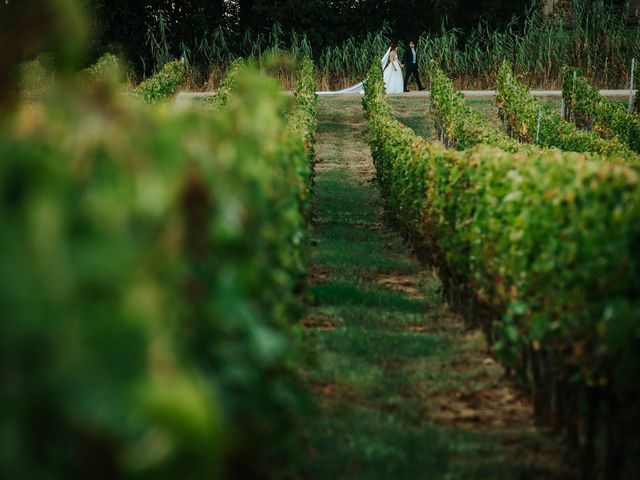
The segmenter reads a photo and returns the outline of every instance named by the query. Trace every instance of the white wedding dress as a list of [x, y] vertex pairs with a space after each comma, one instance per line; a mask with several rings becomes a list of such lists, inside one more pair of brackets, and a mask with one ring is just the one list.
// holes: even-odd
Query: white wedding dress
[[[395, 60], [396, 66], [395, 72], [389, 62], [388, 64], [391, 48], [389, 48], [381, 60], [381, 65], [384, 71], [383, 76], [387, 93], [402, 93], [404, 90], [403, 76], [398, 59]], [[363, 81], [350, 87], [337, 91], [324, 91], [316, 92], [316, 94], [321, 95], [348, 94], [364, 94]]]
[[385, 85], [387, 94], [400, 93], [404, 92], [404, 82], [403, 75], [400, 64], [396, 57], [393, 62], [389, 62], [389, 63], [384, 70], [383, 75]]

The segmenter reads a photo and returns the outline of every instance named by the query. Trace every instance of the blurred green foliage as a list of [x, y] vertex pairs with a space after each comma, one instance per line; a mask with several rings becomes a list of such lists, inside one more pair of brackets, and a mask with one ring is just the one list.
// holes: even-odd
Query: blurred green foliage
[[[293, 371], [301, 360], [294, 323], [301, 309], [301, 291], [306, 273], [307, 212], [310, 199], [311, 142], [292, 117], [311, 124], [312, 104], [296, 103], [290, 117], [284, 118], [283, 97], [275, 82], [246, 69], [229, 96], [226, 109], [212, 112], [167, 105], [139, 105], [110, 88], [86, 89], [74, 79], [50, 83], [50, 94], [36, 102], [24, 103], [4, 117], [0, 137], [0, 307], [4, 317], [0, 326], [0, 468], [4, 478], [260, 478], [283, 475], [296, 448], [292, 438], [303, 404]], [[172, 92], [184, 74], [184, 66], [173, 61], [162, 75], [138, 90], [151, 103]], [[86, 74], [112, 73], [113, 60], [110, 56]]]
[[75, 71], [78, 61], [86, 43], [87, 24], [77, 1], [73, 0], [32, 0], [27, 2], [19, 1], [5, 1], [0, 4], [0, 63], [0, 112], [13, 104], [16, 99], [16, 85], [21, 77], [16, 71], [17, 66], [23, 62], [31, 60], [40, 53], [45, 51], [51, 54], [50, 58], [59, 72], [67, 74]]
[[54, 68], [52, 55], [46, 54], [40, 54], [35, 59], [24, 62], [17, 66], [18, 87], [21, 99], [27, 101], [36, 101], [42, 99], [51, 91], [54, 80]]
[[213, 108], [223, 108], [228, 103], [230, 94], [237, 85], [239, 79], [243, 73], [243, 67], [247, 66], [247, 61], [241, 58], [233, 61], [227, 70], [218, 88], [215, 92], [215, 94], [207, 99], [207, 104]]
[[116, 83], [122, 81], [125, 75], [124, 69], [118, 57], [110, 53], [105, 53], [92, 65], [86, 68], [80, 72], [80, 76], [84, 81], [89, 82], [99, 81]]
[[185, 79], [186, 75], [186, 68], [180, 61], [176, 60], [164, 65], [160, 71], [144, 81], [135, 89], [135, 93], [139, 95], [148, 103], [155, 103], [170, 97], [177, 92], [177, 90]]

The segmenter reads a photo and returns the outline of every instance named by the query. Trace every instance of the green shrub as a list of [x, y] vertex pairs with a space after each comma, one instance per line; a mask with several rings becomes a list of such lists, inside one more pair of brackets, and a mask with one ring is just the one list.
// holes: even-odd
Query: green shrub
[[[640, 362], [640, 261], [636, 252], [640, 243], [640, 177], [637, 171], [616, 162], [593, 162], [583, 155], [553, 151], [509, 152], [480, 145], [461, 152], [447, 149], [437, 142], [426, 142], [387, 113], [386, 100], [369, 92], [365, 93], [369, 122], [369, 141], [385, 203], [394, 220], [439, 270], [446, 298], [468, 319], [483, 328], [499, 359], [511, 371], [521, 372], [521, 380], [533, 390], [538, 421], [549, 421], [553, 414], [559, 428], [570, 434], [582, 425], [581, 436], [589, 446], [595, 434], [591, 426], [599, 420], [598, 398], [608, 407], [609, 442], [631, 435], [640, 420], [637, 405]], [[365, 88], [381, 81], [375, 65]], [[602, 449], [609, 452], [616, 443], [605, 443]], [[591, 405], [588, 409], [581, 408], [583, 399]]]
[[314, 64], [310, 57], [304, 57], [299, 63], [297, 70], [297, 83], [294, 95], [296, 106], [289, 117], [289, 128], [298, 132], [305, 139], [305, 143], [308, 149], [312, 149], [316, 141], [315, 134], [316, 128], [317, 106], [316, 81], [316, 72]]
[[243, 69], [248, 66], [246, 60], [242, 58], [238, 58], [230, 64], [224, 77], [219, 87], [215, 92], [215, 94], [207, 99], [207, 104], [214, 108], [222, 108], [227, 104], [230, 95], [234, 88], [236, 87], [239, 80], [243, 74]]
[[273, 82], [249, 73], [241, 79], [226, 109], [212, 112], [178, 109], [169, 104], [150, 109], [128, 104], [126, 97], [82, 99], [83, 92], [65, 92], [49, 103], [25, 107], [0, 133], [0, 253], [0, 307], [4, 315], [0, 327], [0, 428], [2, 469], [7, 478], [91, 478], [95, 476], [149, 478], [250, 478], [278, 476], [291, 453], [291, 433], [300, 404], [293, 370], [299, 361], [293, 326], [302, 305], [296, 292], [307, 270], [304, 243], [307, 228], [301, 210], [301, 191], [307, 187], [309, 160], [303, 137], [286, 128], [281, 113], [282, 96]]
[[312, 172], [310, 168], [313, 164], [315, 154], [314, 147], [316, 140], [317, 97], [316, 90], [316, 72], [314, 64], [310, 57], [304, 57], [299, 63], [297, 73], [297, 85], [294, 93], [295, 105], [287, 118], [287, 129], [303, 141], [306, 153], [305, 157], [297, 166], [299, 178], [304, 180], [303, 187], [300, 191], [300, 200], [303, 216], [309, 220], [311, 216], [311, 194]]
[[165, 64], [161, 71], [157, 73], [143, 82], [135, 89], [135, 93], [142, 97], [148, 103], [156, 103], [175, 94], [177, 90], [184, 80], [186, 75], [186, 68], [179, 60]]
[[573, 68], [565, 68], [563, 75], [563, 98], [565, 102], [566, 115], [580, 127], [592, 130], [604, 139], [613, 139], [618, 140], [636, 152], [640, 152], [640, 119], [628, 112], [626, 104], [605, 99], [600, 94], [598, 89], [589, 85], [586, 78], [577, 75], [578, 71]]
[[637, 155], [615, 138], [606, 140], [591, 132], [585, 132], [563, 119], [549, 107], [541, 103], [531, 94], [526, 86], [517, 80], [508, 62], [504, 62], [498, 74], [498, 85], [496, 97], [496, 103], [502, 119], [506, 124], [512, 136], [517, 139], [524, 142], [534, 142], [545, 147], [555, 147], [565, 151], [584, 152], [595, 152], [608, 157], [616, 157], [627, 160], [637, 160]]
[[104, 81], [111, 82], [119, 82], [123, 80], [124, 76], [124, 72], [120, 60], [114, 54], [106, 53], [93, 64], [80, 72], [81, 79], [86, 82]]
[[47, 94], [51, 92], [51, 88], [55, 80], [53, 56], [45, 54], [40, 54], [34, 59], [23, 63], [17, 66], [17, 75], [19, 79], [18, 86], [22, 99], [28, 101], [38, 101], [44, 98]]
[[369, 117], [378, 114], [391, 114], [391, 110], [387, 102], [383, 101], [386, 96], [386, 90], [383, 79], [383, 72], [380, 68], [376, 68], [376, 65], [372, 65], [368, 74], [363, 83], [364, 90], [363, 105], [365, 112]]
[[514, 151], [526, 147], [513, 139], [499, 129], [489, 126], [481, 113], [468, 107], [464, 99], [464, 95], [454, 89], [452, 82], [435, 63], [431, 62], [429, 71], [431, 80], [430, 108], [435, 117], [436, 129], [441, 140], [448, 145], [454, 145], [458, 149], [462, 150], [478, 144], [489, 144], [510, 151]]

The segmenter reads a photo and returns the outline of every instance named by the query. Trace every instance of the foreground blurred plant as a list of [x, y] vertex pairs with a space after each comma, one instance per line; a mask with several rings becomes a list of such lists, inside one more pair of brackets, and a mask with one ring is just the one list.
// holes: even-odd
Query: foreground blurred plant
[[[306, 273], [306, 238], [312, 132], [304, 131], [290, 118], [304, 118], [310, 126], [311, 103], [296, 102], [291, 116], [285, 119], [282, 95], [274, 82], [246, 69], [230, 94], [225, 109], [211, 112], [168, 105], [143, 106], [104, 88], [86, 91], [75, 84], [52, 85], [53, 93], [38, 103], [24, 104], [5, 119], [0, 135], [0, 308], [4, 315], [0, 328], [0, 467], [7, 478], [253, 478], [283, 475], [294, 449], [291, 438], [301, 407], [293, 371], [300, 359], [293, 325], [300, 310], [300, 289]], [[140, 90], [150, 100], [156, 100], [173, 88], [184, 69], [176, 62], [167, 66], [166, 76]]]
[[56, 66], [59, 71], [69, 72], [75, 69], [86, 38], [86, 24], [76, 1], [72, 0], [33, 0], [28, 2], [14, 1], [0, 3], [0, 112], [15, 100], [16, 84], [15, 68], [20, 63], [31, 59], [44, 50], [51, 53]]

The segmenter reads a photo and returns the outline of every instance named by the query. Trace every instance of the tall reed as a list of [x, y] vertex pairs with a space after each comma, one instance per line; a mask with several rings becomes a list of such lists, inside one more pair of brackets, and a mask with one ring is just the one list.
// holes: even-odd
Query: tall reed
[[[584, 0], [574, 0], [575, 9], [571, 24], [543, 19], [537, 10], [532, 10], [522, 18], [514, 18], [503, 30], [495, 30], [485, 22], [481, 22], [470, 32], [448, 27], [444, 21], [439, 32], [424, 32], [418, 39], [422, 76], [426, 78], [428, 61], [433, 59], [454, 82], [457, 88], [494, 88], [498, 69], [503, 60], [511, 61], [516, 74], [521, 75], [528, 85], [535, 87], [560, 88], [562, 67], [569, 64], [579, 67], [591, 84], [599, 87], [624, 88], [628, 86], [631, 57], [640, 58], [640, 26], [628, 26], [624, 15], [601, 3]], [[298, 33], [285, 34], [281, 26], [276, 23], [269, 31], [257, 32], [247, 31], [241, 34], [222, 27], [217, 28], [190, 46], [180, 45], [178, 53], [185, 57], [185, 63], [191, 67], [191, 81], [187, 83], [191, 89], [214, 89], [230, 61], [238, 57], [255, 56], [260, 61], [267, 55], [287, 51], [297, 58], [313, 56], [318, 69], [318, 88], [322, 90], [341, 88], [361, 81], [365, 76], [372, 59], [381, 57], [396, 35], [386, 26], [361, 38], [352, 37], [341, 44], [318, 50], [313, 48], [306, 35]], [[163, 64], [167, 52], [173, 49], [167, 43], [164, 24], [159, 17], [159, 26], [148, 37], [156, 65]], [[284, 84], [289, 84], [293, 80], [287, 79]]]

